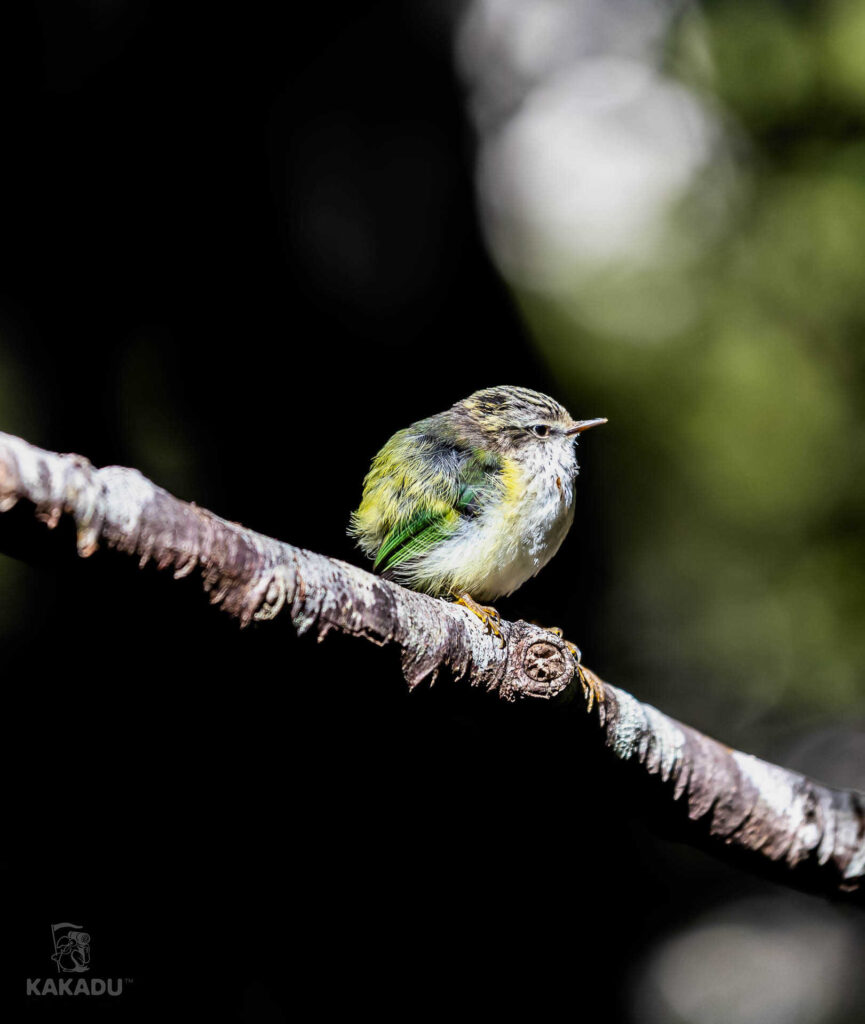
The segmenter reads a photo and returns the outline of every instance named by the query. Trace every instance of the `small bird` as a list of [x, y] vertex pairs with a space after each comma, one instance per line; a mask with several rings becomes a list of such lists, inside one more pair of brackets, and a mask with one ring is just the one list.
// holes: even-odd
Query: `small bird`
[[604, 418], [575, 421], [562, 405], [546, 395], [522, 387], [498, 386], [475, 392], [446, 411], [417, 422], [393, 435], [374, 459], [365, 480], [361, 504], [352, 515], [349, 531], [383, 577], [438, 597], [452, 598], [478, 615], [490, 631], [501, 639], [498, 611], [480, 604], [511, 594], [555, 556], [573, 522], [575, 480], [578, 470], [574, 443], [582, 431], [607, 422]]

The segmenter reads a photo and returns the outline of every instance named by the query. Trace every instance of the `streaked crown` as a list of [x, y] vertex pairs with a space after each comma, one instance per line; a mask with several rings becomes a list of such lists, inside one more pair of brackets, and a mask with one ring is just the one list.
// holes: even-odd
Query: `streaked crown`
[[575, 421], [564, 407], [550, 396], [526, 388], [514, 386], [498, 386], [478, 391], [453, 406], [445, 416], [468, 441], [499, 452], [512, 452], [550, 442], [570, 443], [580, 431], [604, 421]]
[[497, 386], [476, 392], [456, 405], [461, 405], [478, 419], [502, 424], [521, 422], [527, 422], [533, 418], [541, 418], [546, 422], [552, 421], [571, 422], [571, 417], [562, 405], [547, 395], [526, 388], [514, 386]]

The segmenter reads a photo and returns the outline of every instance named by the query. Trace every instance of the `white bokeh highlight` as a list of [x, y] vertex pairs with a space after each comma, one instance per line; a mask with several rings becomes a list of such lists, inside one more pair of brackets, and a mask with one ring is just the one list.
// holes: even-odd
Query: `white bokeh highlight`
[[611, 0], [547, 0], [529, 5], [511, 0], [473, 0], [463, 21], [457, 44], [458, 63], [466, 83], [479, 141], [477, 184], [484, 227], [490, 249], [502, 272], [514, 283], [557, 294], [567, 292], [580, 277], [614, 265], [645, 266], [667, 245], [667, 214], [712, 159], [722, 134], [714, 116], [693, 93], [658, 70], [658, 48], [673, 7], [668, 4]]

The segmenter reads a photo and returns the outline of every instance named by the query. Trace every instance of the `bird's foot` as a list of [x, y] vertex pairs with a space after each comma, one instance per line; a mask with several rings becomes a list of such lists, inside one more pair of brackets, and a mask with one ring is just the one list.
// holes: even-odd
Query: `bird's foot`
[[479, 604], [465, 591], [454, 595], [457, 604], [464, 606], [479, 618], [489, 632], [498, 639], [500, 646], [505, 647], [504, 637], [499, 627], [501, 621], [499, 612], [493, 607]]
[[565, 645], [575, 660], [577, 675], [583, 690], [583, 694], [588, 703], [587, 709], [590, 713], [595, 703], [599, 704], [604, 702], [604, 693], [602, 681], [590, 670], [583, 667], [581, 661], [581, 651], [576, 645], [569, 641], [564, 639], [562, 630], [558, 627], [544, 627], [550, 632], [563, 640]]
[[565, 640], [562, 629], [558, 627], [549, 627], [541, 626], [547, 631], [564, 640], [565, 645], [573, 656], [578, 664], [581, 662], [581, 651], [576, 645], [569, 641]]
[[599, 704], [603, 703], [605, 698], [603, 684], [599, 678], [590, 670], [584, 667], [576, 657], [576, 669], [580, 683], [582, 687], [584, 696], [587, 700], [587, 711], [590, 713], [595, 703]]

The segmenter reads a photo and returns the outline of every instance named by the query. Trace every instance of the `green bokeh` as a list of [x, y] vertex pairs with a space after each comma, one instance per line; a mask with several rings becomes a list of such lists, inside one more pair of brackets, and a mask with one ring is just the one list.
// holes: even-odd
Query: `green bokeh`
[[573, 288], [542, 295], [518, 288], [518, 299], [539, 346], [565, 393], [591, 397], [591, 412], [611, 418], [593, 485], [604, 488], [612, 585], [605, 606], [606, 663], [612, 677], [697, 723], [708, 701], [733, 703], [745, 718], [780, 708], [803, 716], [861, 711], [865, 697], [865, 95], [865, 2], [810, 5], [711, 3], [678, 24], [665, 68], [702, 99], [722, 126], [723, 140], [711, 165], [674, 211], [651, 262], [574, 273]]

